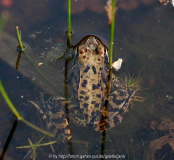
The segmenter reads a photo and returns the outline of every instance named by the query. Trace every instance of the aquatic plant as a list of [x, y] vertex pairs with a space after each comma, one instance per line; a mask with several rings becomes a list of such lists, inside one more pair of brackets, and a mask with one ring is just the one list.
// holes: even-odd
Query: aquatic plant
[[130, 73], [129, 76], [127, 78], [127, 84], [126, 83], [125, 78], [124, 77], [126, 76], [118, 77], [122, 86], [126, 86], [126, 85], [128, 86], [129, 90], [133, 91], [134, 90], [138, 88], [141, 89], [141, 87], [142, 79], [140, 78], [137, 79], [137, 77], [130, 76]]
[[68, 0], [67, 7], [67, 27], [68, 31], [67, 29], [68, 38], [68, 42], [67, 43], [69, 48], [73, 47], [72, 46], [71, 41], [71, 0]]
[[15, 147], [18, 149], [31, 148], [33, 152], [33, 160], [37, 159], [36, 158], [36, 150], [38, 147], [50, 145], [52, 149], [53, 153], [55, 153], [54, 148], [53, 149], [52, 144], [57, 143], [57, 141], [54, 141], [46, 143], [40, 144], [41, 142], [46, 136], [42, 137], [37, 143], [33, 143], [28, 137], [28, 140], [30, 145], [29, 146], [25, 146]]
[[122, 86], [124, 87], [128, 87], [129, 90], [132, 91], [136, 90], [138, 87], [138, 90], [132, 98], [131, 102], [133, 101], [144, 102], [145, 98], [140, 96], [139, 95], [138, 91], [143, 90], [145, 90], [141, 87], [142, 81], [142, 79], [140, 78], [134, 77], [129, 75], [126, 81], [125, 82], [125, 78], [124, 77], [126, 76], [122, 77], [118, 77]]
[[7, 94], [2, 84], [1, 79], [0, 82], [0, 92], [2, 96], [4, 99], [4, 100], [7, 104], [10, 109], [16, 118], [16, 119], [21, 121], [32, 128], [42, 133], [51, 137], [54, 137], [54, 135], [43, 130], [39, 128], [27, 121], [21, 116], [12, 103]]

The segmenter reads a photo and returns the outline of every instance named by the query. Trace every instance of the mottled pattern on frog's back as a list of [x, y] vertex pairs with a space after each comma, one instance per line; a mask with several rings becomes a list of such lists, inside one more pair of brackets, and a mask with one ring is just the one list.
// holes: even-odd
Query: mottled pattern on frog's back
[[73, 86], [75, 90], [74, 93], [76, 93], [78, 97], [76, 97], [79, 102], [81, 113], [86, 120], [86, 123], [89, 124], [99, 111], [101, 111], [102, 104], [103, 104], [105, 99], [106, 93], [106, 88], [107, 70], [104, 61], [104, 57], [102, 57], [98, 54], [95, 53], [95, 50], [87, 50], [87, 54], [83, 55], [79, 55], [78, 60], [76, 67], [74, 67], [74, 72], [78, 74], [72, 74], [77, 78], [73, 78], [74, 80]]

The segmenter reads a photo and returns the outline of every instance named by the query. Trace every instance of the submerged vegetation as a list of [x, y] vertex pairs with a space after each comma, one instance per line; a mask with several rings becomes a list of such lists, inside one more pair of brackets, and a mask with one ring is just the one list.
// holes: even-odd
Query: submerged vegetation
[[146, 90], [142, 88], [142, 84], [143, 82], [141, 78], [137, 78], [132, 76], [131, 77], [129, 73], [129, 77], [128, 75], [126, 82], [125, 80], [125, 76], [123, 77], [118, 77], [122, 86], [127, 87], [129, 87], [127, 88], [131, 91], [134, 91], [135, 89], [139, 89], [138, 90], [135, 94], [132, 99], [132, 101], [144, 102], [145, 100], [145, 98], [140, 96], [139, 95], [139, 91], [144, 90]]

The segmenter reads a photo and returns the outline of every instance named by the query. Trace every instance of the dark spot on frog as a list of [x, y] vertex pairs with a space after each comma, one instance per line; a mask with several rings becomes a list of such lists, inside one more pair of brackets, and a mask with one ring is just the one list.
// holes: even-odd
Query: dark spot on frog
[[90, 98], [86, 96], [84, 99], [84, 100], [88, 100]]
[[95, 104], [97, 102], [93, 101], [92, 100], [91, 104]]
[[103, 67], [100, 67], [99, 70], [102, 71], [103, 69]]
[[97, 60], [100, 61], [100, 59]]
[[99, 89], [100, 85], [99, 82], [97, 85], [93, 84], [92, 86], [92, 90]]
[[95, 95], [99, 98], [101, 98], [101, 94], [99, 94]]
[[113, 103], [119, 106], [120, 105], [124, 102], [125, 102], [125, 101], [124, 97], [122, 100], [118, 100], [116, 94], [112, 94], [112, 99]]
[[95, 112], [92, 112], [92, 116], [95, 116]]
[[83, 75], [81, 75], [81, 78], [83, 78]]
[[100, 106], [99, 105], [97, 102], [95, 105], [96, 108]]
[[83, 91], [81, 91], [80, 94], [85, 94], [85, 92]]
[[86, 87], [87, 81], [88, 80], [84, 80], [82, 84], [82, 87]]
[[84, 103], [84, 108], [87, 108], [89, 105], [90, 104]]
[[104, 77], [103, 82], [105, 85], [106, 83], [106, 79]]
[[94, 74], [97, 74], [95, 66], [92, 66], [92, 71], [93, 69]]
[[84, 71], [84, 73], [87, 73], [90, 68], [88, 65]]
[[83, 96], [78, 97], [81, 99], [83, 99]]

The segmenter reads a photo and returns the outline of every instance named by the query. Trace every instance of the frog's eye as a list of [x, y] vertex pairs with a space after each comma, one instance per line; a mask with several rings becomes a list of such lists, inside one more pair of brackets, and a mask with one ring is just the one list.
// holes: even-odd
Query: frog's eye
[[86, 53], [87, 51], [87, 46], [84, 44], [85, 45], [81, 45], [78, 50], [79, 55], [82, 55]]
[[99, 56], [100, 54], [103, 58], [105, 54], [105, 50], [103, 46], [102, 45], [98, 45], [97, 49]]

